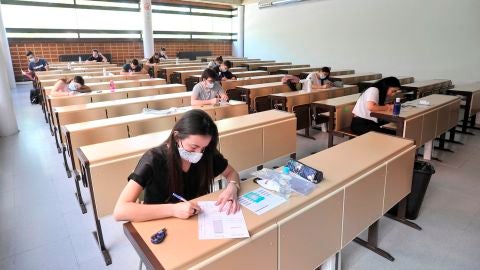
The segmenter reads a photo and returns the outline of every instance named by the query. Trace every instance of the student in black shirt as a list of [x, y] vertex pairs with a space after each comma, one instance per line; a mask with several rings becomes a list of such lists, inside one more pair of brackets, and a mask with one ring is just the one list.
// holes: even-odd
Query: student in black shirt
[[[137, 221], [142, 221], [172, 217], [186, 219], [200, 211], [198, 204], [190, 200], [211, 192], [214, 178], [221, 174], [227, 179], [228, 184], [218, 198], [217, 203], [220, 211], [225, 211], [229, 214], [239, 210], [238, 196], [240, 185], [238, 173], [229, 165], [227, 160], [219, 152], [217, 147], [219, 139], [217, 127], [208, 114], [202, 110], [195, 109], [187, 112], [174, 126], [168, 139], [160, 145], [147, 151], [140, 160], [134, 171], [130, 174], [128, 183], [120, 195], [115, 207], [113, 216], [116, 220]], [[142, 191], [144, 191], [144, 204], [135, 203]], [[183, 202], [172, 196], [174, 192], [189, 201]]]
[[151, 64], [156, 64], [160, 63], [160, 58], [161, 58], [159, 53], [156, 52], [150, 59], [149, 57], [148, 63]]
[[161, 48], [160, 54], [160, 58], [166, 60], [164, 59], [168, 59], [168, 57], [166, 53], [166, 49], [165, 48]]
[[217, 80], [221, 81], [224, 80], [236, 80], [236, 78], [229, 70], [232, 66], [232, 65], [231, 61], [227, 61], [229, 60], [222, 62], [220, 65], [213, 68], [217, 75]]
[[103, 56], [104, 55], [97, 50], [98, 49], [93, 49], [92, 51], [92, 55], [86, 61], [87, 63], [100, 62], [107, 62], [107, 58]]
[[142, 72], [143, 68], [142, 67], [137, 59], [133, 59], [130, 64], [126, 64], [123, 66], [121, 74], [124, 75], [129, 75]]

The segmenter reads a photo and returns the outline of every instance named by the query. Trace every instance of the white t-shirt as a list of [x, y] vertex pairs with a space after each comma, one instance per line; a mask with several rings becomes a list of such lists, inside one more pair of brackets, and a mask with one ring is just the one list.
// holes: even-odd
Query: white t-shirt
[[367, 102], [370, 101], [375, 102], [377, 105], [379, 102], [379, 92], [378, 88], [374, 87], [369, 87], [359, 98], [357, 101], [355, 106], [352, 112], [353, 112], [354, 115], [359, 117], [377, 122], [377, 118], [373, 117], [370, 116], [371, 111], [367, 109]]

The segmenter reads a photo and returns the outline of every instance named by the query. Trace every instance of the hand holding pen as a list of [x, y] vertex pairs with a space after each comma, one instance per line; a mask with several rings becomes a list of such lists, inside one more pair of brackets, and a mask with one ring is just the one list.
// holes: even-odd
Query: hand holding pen
[[184, 198], [176, 193], [172, 193], [172, 196], [178, 199], [183, 202], [174, 205], [174, 211], [173, 216], [184, 219], [187, 219], [191, 216], [199, 213], [200, 209], [200, 208], [196, 202], [188, 201]]

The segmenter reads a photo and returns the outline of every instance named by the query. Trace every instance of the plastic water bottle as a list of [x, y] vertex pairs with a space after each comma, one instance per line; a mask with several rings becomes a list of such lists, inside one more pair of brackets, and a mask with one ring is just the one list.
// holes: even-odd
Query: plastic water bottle
[[69, 62], [67, 66], [67, 69], [70, 70], [72, 69], [71, 63]]
[[393, 112], [393, 116], [399, 116], [401, 108], [401, 105], [400, 98], [396, 98], [394, 103]]
[[103, 76], [107, 76], [107, 71], [105, 67], [103, 69]]
[[111, 92], [115, 92], [115, 88], [116, 90], [115, 84], [113, 80], [112, 81], [111, 79], [109, 84], [110, 90]]
[[279, 185], [279, 195], [286, 199], [287, 199], [290, 197], [291, 191], [290, 181], [291, 177], [289, 176], [290, 170], [288, 167], [283, 167], [283, 170], [280, 179], [278, 179]]
[[82, 61], [82, 59], [80, 55], [79, 57], [79, 63], [83, 62]]
[[179, 58], [177, 56], [176, 60], [176, 64], [179, 64]]

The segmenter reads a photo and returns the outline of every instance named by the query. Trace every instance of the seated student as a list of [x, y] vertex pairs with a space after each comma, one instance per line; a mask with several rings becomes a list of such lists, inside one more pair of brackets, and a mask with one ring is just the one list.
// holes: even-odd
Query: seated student
[[232, 62], [227, 60], [222, 63], [214, 68], [212, 69], [216, 72], [218, 81], [219, 80], [234, 80], [238, 79], [228, 70], [232, 67]]
[[166, 53], [166, 49], [165, 48], [161, 48], [160, 55], [160, 59], [168, 59], [168, 57]]
[[222, 56], [218, 56], [216, 59], [210, 62], [209, 63], [207, 67], [211, 69], [216, 68], [214, 67], [220, 66], [223, 62], [223, 58]]
[[131, 63], [123, 65], [123, 67], [121, 73], [123, 75], [131, 75], [135, 73], [139, 73], [143, 72], [143, 68], [142, 67], [137, 59], [133, 59], [131, 62]]
[[226, 95], [224, 90], [216, 80], [217, 76], [215, 72], [211, 69], [205, 69], [201, 76], [201, 82], [198, 83], [192, 88], [191, 103], [192, 106], [197, 105], [205, 105], [209, 104], [213, 105], [218, 103], [221, 101], [227, 101], [228, 99], [227, 95]]
[[393, 105], [389, 104], [385, 104], [387, 97], [392, 97], [396, 92], [400, 90], [400, 83], [398, 79], [394, 77], [386, 77], [386, 78], [379, 80], [370, 87], [359, 97], [353, 110], [354, 117], [352, 118], [351, 129], [355, 134], [360, 135], [371, 131], [375, 131], [390, 134], [396, 134], [392, 130], [381, 128], [384, 123], [379, 123], [378, 119], [370, 116], [370, 112], [387, 111], [392, 112]]
[[[216, 203], [219, 207], [219, 211], [225, 211], [229, 214], [239, 211], [238, 195], [240, 187], [239, 175], [218, 150], [218, 128], [208, 114], [201, 110], [196, 109], [187, 112], [174, 126], [168, 139], [160, 145], [147, 151], [140, 160], [134, 171], [128, 177], [129, 181], [120, 195], [115, 207], [113, 215], [117, 221], [144, 221], [172, 217], [187, 219], [201, 210], [196, 202], [190, 200], [209, 193], [212, 189], [214, 178], [222, 174], [227, 180], [228, 184], [218, 198]], [[135, 202], [143, 190], [144, 192], [144, 203], [140, 204]], [[185, 202], [171, 195], [175, 193], [189, 201]]]
[[284, 75], [281, 80], [282, 83], [288, 85], [289, 87], [292, 91], [297, 91], [297, 85], [300, 81], [298, 77], [293, 75]]
[[86, 61], [86, 63], [103, 62], [107, 62], [108, 60], [105, 56], [96, 49], [94, 49], [92, 50], [92, 54]]
[[160, 63], [160, 59], [161, 57], [160, 53], [156, 52], [155, 52], [153, 56], [150, 58], [149, 59], [147, 65], [152, 64], [156, 64]]
[[331, 87], [333, 83], [330, 80], [330, 68], [328, 67], [322, 67], [321, 71], [317, 72], [313, 72], [309, 74], [306, 78], [306, 80], [310, 80], [311, 82], [311, 89], [326, 89]]
[[59, 79], [55, 84], [52, 89], [50, 93], [51, 96], [59, 96], [74, 95], [78, 93], [82, 93], [91, 92], [91, 89], [87, 86], [85, 84], [84, 79], [80, 76], [75, 76], [74, 78], [69, 80], [65, 79]]
[[28, 61], [29, 61], [28, 66], [28, 71], [26, 71], [22, 70], [22, 74], [29, 80], [35, 81], [35, 72], [38, 71], [46, 71], [49, 69], [49, 65], [47, 61], [45, 59], [36, 57], [34, 53], [32, 51], [28, 51], [26, 54]]

